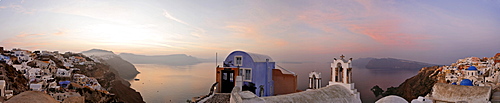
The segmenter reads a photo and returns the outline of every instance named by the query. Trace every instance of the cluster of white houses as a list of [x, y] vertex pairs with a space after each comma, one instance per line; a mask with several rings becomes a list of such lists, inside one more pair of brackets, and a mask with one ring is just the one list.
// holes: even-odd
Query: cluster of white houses
[[460, 59], [455, 63], [453, 63], [449, 66], [443, 66], [441, 71], [440, 73], [444, 74], [446, 83], [458, 85], [479, 86], [486, 86], [497, 87], [497, 83], [499, 83], [500, 79], [500, 64], [498, 58], [500, 57], [500, 53], [495, 56], [496, 57], [487, 58], [469, 57], [464, 59]]
[[[108, 93], [99, 83], [95, 78], [89, 77], [82, 74], [77, 74], [76, 71], [81, 71], [76, 66], [87, 68], [92, 68], [95, 64], [92, 60], [88, 60], [84, 57], [73, 55], [68, 56], [70, 57], [65, 57], [57, 52], [41, 51], [36, 51], [32, 52], [27, 50], [15, 49], [10, 50], [12, 51], [5, 51], [1, 47], [0, 60], [1, 61], [13, 66], [18, 71], [23, 74], [29, 80], [28, 84], [30, 91], [40, 91], [48, 94], [57, 100], [62, 102], [64, 99], [77, 96], [76, 97], [82, 96], [79, 93], [75, 92], [74, 88], [70, 88], [70, 85], [74, 87], [77, 86], [86, 88], [86, 87]], [[12, 96], [12, 90], [6, 90], [5, 82], [4, 78], [0, 78], [0, 88], [2, 92], [2, 97], [9, 98]], [[54, 60], [61, 61], [63, 66], [59, 65], [59, 67]], [[0, 75], [4, 75], [1, 72]]]

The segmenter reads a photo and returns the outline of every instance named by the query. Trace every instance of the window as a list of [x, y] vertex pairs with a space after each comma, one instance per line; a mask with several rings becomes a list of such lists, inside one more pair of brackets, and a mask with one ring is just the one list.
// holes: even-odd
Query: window
[[242, 66], [242, 56], [235, 56], [235, 65], [238, 66]]
[[238, 76], [243, 76], [243, 69], [239, 69], [239, 73]]
[[227, 80], [227, 73], [223, 73], [223, 78], [222, 76], [223, 80]]
[[229, 77], [230, 75], [230, 81], [233, 81], [233, 73], [230, 73]]
[[242, 77], [243, 81], [251, 82], [252, 78], [252, 73], [251, 68], [240, 68], [239, 71], [238, 75]]
[[243, 80], [251, 80], [251, 70], [247, 69], [246, 71], [245, 69], [245, 79]]

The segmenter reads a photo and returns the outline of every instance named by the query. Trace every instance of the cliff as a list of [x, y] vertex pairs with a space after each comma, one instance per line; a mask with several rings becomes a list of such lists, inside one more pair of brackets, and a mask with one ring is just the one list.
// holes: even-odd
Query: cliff
[[22, 73], [18, 72], [14, 67], [5, 63], [1, 63], [0, 65], [0, 69], [3, 68], [3, 70], [2, 71], [6, 73], [0, 73], [4, 75], [4, 77], [1, 77], [6, 81], [7, 87], [7, 88], [13, 90], [14, 94], [15, 95], [25, 91], [28, 90], [29, 87], [25, 84], [28, 84], [28, 79], [25, 78]]
[[[116, 75], [114, 68], [110, 65], [104, 62], [100, 63], [96, 62], [95, 66], [91, 67], [91, 68], [83, 66], [76, 66], [74, 67], [81, 69], [77, 73], [86, 75], [87, 76], [96, 78], [101, 85], [103, 87], [110, 91], [110, 93], [116, 94], [115, 95], [115, 96], [111, 98], [120, 102], [133, 103], [142, 103], [144, 102], [142, 97], [139, 92], [137, 92], [133, 89], [129, 87], [130, 84], [122, 78], [121, 77]], [[109, 96], [99, 95], [100, 94], [95, 92], [97, 91], [88, 90], [83, 89], [80, 93], [85, 96], [85, 100], [88, 102], [101, 102], [110, 98]], [[86, 57], [83, 55], [78, 55], [84, 57]]]
[[87, 56], [92, 56], [96, 57], [101, 60], [105, 63], [108, 64], [114, 73], [119, 75], [122, 78], [127, 80], [131, 80], [135, 78], [135, 76], [139, 73], [133, 64], [123, 59], [119, 56], [115, 54], [111, 51], [104, 50], [100, 49], [91, 49], [93, 50], [83, 51], [82, 53]]
[[418, 74], [406, 80], [401, 84], [397, 88], [394, 92], [395, 92], [395, 94], [402, 97], [408, 101], [415, 99], [419, 96], [424, 96], [431, 92], [433, 86], [437, 81], [439, 76], [438, 75], [438, 70], [439, 66], [434, 66], [430, 67], [425, 67], [420, 70]]

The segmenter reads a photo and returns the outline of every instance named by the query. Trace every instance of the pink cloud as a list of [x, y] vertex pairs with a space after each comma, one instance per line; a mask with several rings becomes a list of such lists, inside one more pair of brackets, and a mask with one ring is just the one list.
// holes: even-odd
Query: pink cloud
[[[241, 22], [239, 23], [232, 23], [232, 25], [227, 25], [225, 28], [228, 30], [233, 32], [233, 38], [242, 39], [249, 39], [256, 42], [256, 43], [263, 44], [268, 44], [266, 45], [263, 46], [269, 46], [273, 47], [280, 46], [284, 46], [288, 45], [288, 41], [287, 41], [283, 39], [274, 37], [270, 35], [265, 35], [271, 32], [269, 31], [265, 31], [263, 27], [265, 27], [269, 26], [269, 25], [246, 23]], [[271, 44], [273, 45], [269, 45], [269, 44]]]
[[412, 46], [417, 45], [417, 40], [427, 39], [427, 37], [423, 35], [410, 34], [408, 33], [400, 32], [399, 28], [400, 21], [396, 19], [393, 19], [389, 20], [378, 20], [374, 21], [366, 22], [363, 24], [352, 24], [348, 25], [348, 29], [353, 32], [356, 33], [362, 34], [370, 37], [374, 40], [378, 42], [386, 45], [401, 46]]
[[376, 8], [368, 1], [359, 1], [365, 9], [344, 10], [337, 8], [318, 10], [307, 10], [301, 13], [296, 18], [312, 27], [322, 31], [329, 34], [332, 34], [348, 36], [356, 36], [353, 34], [359, 34], [367, 36], [373, 40], [384, 45], [397, 46], [411, 46], [420, 45], [417, 41], [428, 38], [427, 36], [423, 35], [414, 34], [405, 32], [400, 28], [400, 24], [405, 23], [406, 20], [393, 13], [380, 10]]
[[18, 12], [25, 14], [32, 14], [36, 11], [38, 10], [34, 9], [28, 9], [24, 7], [21, 5], [12, 4], [7, 7], [3, 7], [6, 8], [10, 8]]
[[44, 34], [22, 34], [15, 36], [21, 38], [23, 37], [34, 36], [46, 35]]

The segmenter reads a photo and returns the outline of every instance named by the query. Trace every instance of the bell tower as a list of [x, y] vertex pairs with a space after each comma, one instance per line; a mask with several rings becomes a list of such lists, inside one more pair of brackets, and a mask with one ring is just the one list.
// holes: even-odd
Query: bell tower
[[343, 83], [347, 84], [352, 83], [352, 65], [351, 67], [352, 58], [351, 58], [348, 60], [343, 59], [346, 57], [343, 55], [341, 55], [339, 59], [334, 58], [333, 62], [331, 64], [331, 71], [332, 73], [330, 82]]

